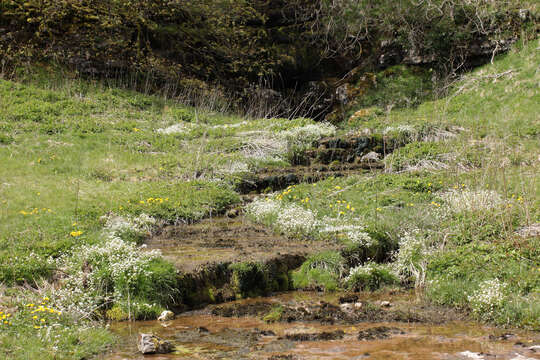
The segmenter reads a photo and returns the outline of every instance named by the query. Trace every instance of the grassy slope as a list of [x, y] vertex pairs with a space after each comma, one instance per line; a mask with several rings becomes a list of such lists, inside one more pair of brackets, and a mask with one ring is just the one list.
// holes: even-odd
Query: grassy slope
[[[38, 282], [51, 277], [53, 268], [47, 262], [48, 256], [57, 256], [81, 244], [102, 242], [100, 217], [110, 211], [122, 214], [150, 213], [166, 221], [197, 219], [222, 210], [239, 200], [230, 187], [231, 176], [222, 174], [237, 162], [246, 161], [250, 167], [263, 166], [265, 162], [245, 159], [241, 153], [246, 131], [283, 130], [310, 122], [306, 120], [259, 120], [243, 123], [241, 118], [196, 111], [163, 99], [71, 80], [57, 87], [42, 82], [23, 84], [0, 80], [0, 273], [1, 281], [9, 285]], [[469, 75], [453, 89], [453, 96], [424, 104], [413, 110], [405, 109], [361, 119], [345, 126], [344, 131], [396, 132], [399, 125], [411, 126], [405, 135], [415, 139], [432, 140], [443, 138], [449, 132], [456, 136], [443, 141], [415, 141], [386, 159], [390, 172], [376, 176], [326, 180], [315, 185], [297, 185], [280, 199], [309, 209], [322, 219], [325, 215], [345, 216], [347, 205], [355, 208], [354, 220], [361, 219], [371, 236], [385, 243], [396, 244], [404, 231], [419, 231], [432, 247], [427, 260], [427, 279], [438, 286], [428, 286], [428, 295], [437, 302], [468, 308], [467, 295], [475, 291], [483, 280], [497, 277], [509, 286], [507, 298], [498, 316], [490, 316], [489, 320], [538, 328], [540, 268], [538, 239], [515, 236], [516, 228], [539, 221], [538, 137], [539, 131], [538, 56], [537, 43], [530, 43]], [[66, 358], [83, 357], [110, 342], [110, 336], [98, 330], [76, 330], [80, 326], [66, 319], [57, 335], [72, 331], [74, 338], [58, 343], [41, 337], [22, 316], [8, 332], [0, 333], [0, 351], [8, 356], [19, 357], [25, 352], [43, 350], [48, 357]], [[488, 188], [496, 191], [504, 201], [502, 207], [454, 213], [441, 195], [456, 188], [463, 193]], [[1, 310], [31, 301], [37, 295], [14, 287], [4, 287], [5, 305]], [[189, 129], [179, 134], [165, 135], [155, 131], [180, 122]], [[151, 197], [170, 198], [164, 204], [139, 203]], [[215, 127], [224, 124], [239, 124], [234, 127]], [[72, 231], [83, 231], [80, 236], [71, 236]], [[97, 337], [89, 336], [92, 331], [99, 333]]]
[[[286, 203], [295, 203], [311, 211], [320, 219], [328, 216], [362, 222], [370, 235], [385, 246], [398, 243], [408, 236], [421, 240], [417, 253], [410, 253], [405, 264], [426, 277], [426, 281], [420, 281], [430, 299], [436, 302], [470, 310], [480, 319], [538, 329], [540, 325], [540, 244], [537, 236], [521, 237], [515, 231], [540, 221], [539, 135], [540, 131], [538, 82], [540, 78], [538, 45], [536, 41], [518, 47], [508, 54], [497, 58], [494, 64], [479, 68], [454, 85], [446, 98], [421, 104], [418, 108], [397, 110], [384, 115], [365, 116], [352, 121], [343, 132], [365, 133], [367, 128], [372, 132], [400, 133], [414, 141], [385, 158], [388, 172], [370, 177], [355, 177], [327, 180], [314, 185], [299, 185], [285, 191], [273, 198]], [[496, 288], [484, 282], [495, 279], [503, 283], [499, 302]], [[478, 302], [468, 296], [485, 294], [487, 300]], [[312, 274], [297, 274], [302, 285]], [[334, 286], [320, 276], [312, 281]], [[376, 250], [366, 255], [377, 259]], [[329, 258], [327, 268], [336, 261]]]
[[[236, 175], [229, 170], [242, 158], [247, 166], [272, 165], [272, 161], [245, 159], [241, 152], [245, 139], [236, 133], [271, 129], [277, 131], [311, 122], [307, 120], [262, 120], [245, 123], [242, 118], [199, 111], [157, 97], [75, 81], [45, 81], [38, 78], [22, 84], [0, 79], [0, 283], [4, 284], [1, 310], [21, 315], [9, 327], [10, 331], [0, 334], [0, 351], [17, 357], [33, 351], [43, 351], [48, 357], [73, 358], [84, 357], [110, 341], [110, 335], [98, 329], [85, 330], [86, 322], [77, 323], [68, 318], [61, 320], [62, 326], [53, 332], [59, 337], [54, 342], [36, 336], [40, 334], [29, 315], [15, 310], [33, 302], [38, 303], [47, 292], [44, 281], [53, 278], [55, 266], [49, 261], [84, 245], [104, 243], [102, 216], [113, 212], [124, 216], [146, 213], [166, 222], [191, 221], [222, 212], [240, 200], [232, 188]], [[178, 133], [164, 134], [156, 130], [180, 123], [187, 129]], [[39, 291], [27, 291], [18, 286], [26, 284], [37, 287]], [[73, 339], [63, 343], [65, 331], [74, 333]], [[154, 271], [166, 271], [167, 267], [158, 263]], [[148, 198], [162, 198], [163, 202], [151, 202]]]

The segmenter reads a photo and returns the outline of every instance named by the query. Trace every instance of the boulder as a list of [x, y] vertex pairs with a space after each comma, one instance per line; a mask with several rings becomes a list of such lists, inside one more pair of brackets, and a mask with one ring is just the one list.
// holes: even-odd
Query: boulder
[[174, 319], [175, 318], [175, 314], [171, 311], [167, 310], [164, 310], [160, 315], [157, 320], [160, 321], [169, 321]]
[[173, 347], [169, 341], [163, 340], [156, 336], [152, 334], [145, 334], [141, 333], [138, 337], [138, 343], [137, 341], [138, 350], [143, 354], [165, 354], [169, 353], [173, 351]]
[[378, 161], [380, 158], [380, 154], [373, 151], [372, 151], [361, 157], [361, 161]]

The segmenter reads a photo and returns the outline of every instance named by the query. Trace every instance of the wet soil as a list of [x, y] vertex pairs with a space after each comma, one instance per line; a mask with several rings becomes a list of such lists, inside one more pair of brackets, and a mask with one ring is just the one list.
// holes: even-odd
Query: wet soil
[[283, 168], [266, 168], [262, 169], [256, 174], [243, 178], [241, 182], [237, 185], [237, 191], [242, 194], [259, 193], [283, 190], [289, 186], [301, 183], [314, 183], [332, 177], [336, 178], [359, 174], [366, 173], [384, 168], [384, 165], [380, 162], [362, 162], [354, 164], [345, 164], [339, 163], [332, 165], [298, 166]]
[[358, 333], [358, 340], [368, 340], [385, 339], [389, 338], [393, 335], [402, 335], [406, 333], [402, 330], [395, 327], [381, 326], [377, 326], [363, 330]]
[[[463, 315], [450, 309], [438, 307], [421, 302], [415, 300], [411, 292], [403, 291], [403, 292], [381, 293], [363, 293], [362, 296], [349, 294], [337, 297], [333, 294], [328, 294], [312, 292], [294, 292], [295, 295], [306, 294], [306, 299], [290, 297], [286, 295], [279, 295], [280, 302], [272, 301], [265, 299], [253, 299], [212, 306], [207, 309], [212, 315], [229, 318], [250, 316], [262, 318], [278, 307], [280, 316], [272, 320], [279, 322], [316, 322], [322, 324], [353, 324], [369, 322], [395, 322], [440, 324], [450, 321], [461, 320]], [[381, 300], [381, 296], [385, 299], [396, 299], [391, 306], [385, 306], [385, 300]]]
[[[214, 306], [198, 311], [183, 314], [172, 321], [160, 324], [156, 321], [112, 324], [111, 329], [120, 336], [121, 342], [116, 350], [102, 357], [109, 360], [132, 359], [143, 359], [143, 355], [137, 354], [135, 341], [139, 332], [151, 332], [174, 343], [176, 352], [166, 355], [156, 355], [147, 358], [156, 359], [298, 359], [498, 359], [540, 359], [540, 352], [535, 352], [534, 346], [540, 344], [540, 334], [513, 330], [510, 337], [508, 330], [492, 328], [454, 318], [439, 324], [430, 323], [413, 323], [398, 321], [344, 323], [322, 323], [317, 320], [310, 321], [306, 320], [282, 321], [270, 323], [263, 321], [259, 314], [264, 312], [261, 304], [251, 308], [260, 308], [260, 313], [235, 317], [225, 317], [213, 314]], [[238, 301], [233, 304], [258, 304], [266, 302], [270, 305], [264, 308], [304, 306], [322, 301], [340, 307], [338, 296], [309, 292], [293, 292], [269, 298]], [[378, 307], [376, 296], [388, 299], [398, 307], [402, 303], [411, 303], [411, 294], [362, 294], [358, 296], [361, 303], [369, 301]]]
[[266, 227], [254, 224], [241, 217], [232, 218], [226, 217], [218, 217], [204, 220], [194, 224], [177, 225], [164, 228], [158, 236], [153, 237], [147, 241], [147, 249], [160, 249], [164, 257], [173, 263], [183, 272], [193, 272], [215, 263], [256, 262], [264, 263], [287, 255], [304, 257], [312, 253], [337, 248], [338, 243], [289, 239], [278, 235]]

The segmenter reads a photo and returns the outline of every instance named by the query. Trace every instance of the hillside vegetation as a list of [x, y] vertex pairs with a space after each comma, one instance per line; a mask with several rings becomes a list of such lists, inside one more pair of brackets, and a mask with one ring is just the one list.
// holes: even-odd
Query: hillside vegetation
[[[157, 91], [169, 95], [184, 95], [189, 100], [210, 94], [218, 95], [243, 107], [259, 106], [268, 101], [274, 103], [274, 112], [289, 112], [300, 106], [299, 112], [320, 116], [301, 101], [307, 94], [316, 100], [329, 94], [326, 85], [311, 87], [309, 81], [325, 81], [333, 87], [331, 78], [341, 78], [357, 66], [363, 72], [401, 63], [428, 65], [442, 78], [456, 71], [484, 62], [495, 54], [506, 51], [523, 32], [536, 30], [537, 9], [534, 1], [461, 1], [451, 2], [439, 0], [417, 1], [329, 1], [325, 0], [263, 1], [198, 0], [191, 1], [70, 0], [2, 0], [0, 4], [0, 71], [4, 74], [20, 74], [30, 71], [36, 63], [58, 64], [87, 77], [115, 79], [122, 85], [146, 91]], [[268, 88], [281, 91], [285, 98], [269, 99], [267, 95], [252, 90]]]
[[[513, 2], [483, 7], [494, 31], [466, 37], [475, 22], [466, 16], [473, 9], [463, 5], [450, 22], [444, 5], [436, 33], [419, 18], [400, 18], [394, 10], [383, 23], [366, 22], [375, 34], [349, 44], [332, 41], [352, 31], [352, 21], [335, 28], [329, 44], [311, 49], [312, 40], [320, 39], [320, 20], [346, 10], [323, 3], [299, 2], [291, 13], [267, 14], [261, 2], [167, 2], [167, 12], [162, 1], [64, 1], [0, 1], [0, 51], [4, 75], [15, 75], [0, 82], [0, 356], [11, 359], [83, 359], [104, 351], [115, 341], [104, 321], [155, 319], [163, 310], [182, 305], [186, 297], [177, 268], [156, 251], [145, 249], [145, 241], [170, 224], [192, 223], [239, 209], [251, 221], [292, 239], [340, 244], [337, 250], [312, 254], [291, 276], [290, 288], [327, 290], [376, 291], [383, 289], [415, 289], [423, 301], [458, 309], [475, 320], [503, 326], [540, 330], [540, 68], [540, 54], [531, 11], [514, 27], [520, 6]], [[180, 102], [169, 96], [143, 94], [127, 87], [141, 88], [141, 75], [151, 69], [149, 87], [159, 88], [169, 82], [193, 81], [212, 92], [214, 83], [237, 77], [236, 89], [248, 89], [260, 74], [301, 72], [304, 56], [325, 61], [329, 70], [342, 60], [335, 51], [350, 54], [362, 47], [374, 59], [380, 59], [380, 43], [390, 30], [403, 48], [408, 27], [421, 28], [440, 63], [406, 65], [402, 58], [379, 69], [373, 62], [349, 74], [346, 104], [330, 112], [332, 123], [305, 118], [250, 117]], [[299, 168], [315, 172], [303, 163], [330, 142], [335, 150], [352, 138], [369, 142], [374, 150], [350, 161], [374, 167], [340, 176], [320, 177], [279, 189], [269, 186], [242, 197], [257, 175]], [[503, 28], [514, 35], [529, 31], [503, 55], [490, 48], [488, 63], [442, 85], [444, 62], [461, 48], [491, 37], [506, 38]], [[314, 53], [305, 54], [296, 44], [295, 60], [282, 60], [290, 42], [267, 50], [263, 44], [275, 44], [280, 33], [309, 35], [304, 45]], [[441, 27], [451, 28], [456, 42], [437, 48]], [[372, 15], [389, 11], [396, 2], [384, 1], [365, 7]], [[397, 2], [406, 9], [425, 6], [429, 16], [439, 2]], [[258, 270], [257, 265], [239, 262], [235, 267], [236, 275]], [[179, 29], [187, 34], [182, 43], [169, 43]], [[348, 161], [333, 160], [324, 168], [340, 167]], [[275, 24], [274, 31], [260, 32], [262, 24]], [[236, 276], [240, 288], [251, 280]], [[225, 11], [230, 17], [202, 16]], [[353, 68], [361, 60], [347, 56]], [[314, 18], [299, 16], [309, 8]], [[203, 22], [205, 31], [191, 32]], [[285, 70], [287, 61], [297, 64]], [[410, 49], [400, 48], [404, 57]]]

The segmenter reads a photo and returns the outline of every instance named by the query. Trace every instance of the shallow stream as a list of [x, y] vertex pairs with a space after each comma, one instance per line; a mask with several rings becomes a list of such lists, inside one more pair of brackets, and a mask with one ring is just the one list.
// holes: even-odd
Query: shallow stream
[[[211, 306], [199, 311], [180, 314], [175, 320], [163, 323], [157, 321], [116, 323], [111, 326], [112, 331], [119, 335], [121, 341], [114, 351], [104, 356], [107, 360], [136, 359], [263, 359], [279, 360], [288, 359], [510, 359], [515, 360], [540, 359], [540, 333], [495, 328], [461, 320], [451, 314], [438, 313], [439, 309], [426, 309], [422, 316], [423, 304], [411, 310], [410, 321], [381, 321], [377, 320], [395, 318], [395, 314], [402, 314], [404, 304], [416, 303], [412, 293], [396, 294], [358, 294], [359, 298], [350, 304], [344, 302], [337, 294], [327, 295], [315, 292], [293, 292], [272, 297], [245, 300]], [[136, 342], [138, 333], [153, 333], [175, 345], [175, 352], [171, 354], [144, 356], [137, 352]], [[282, 310], [281, 319], [271, 324], [262, 320], [265, 314], [276, 309]], [[391, 307], [381, 305], [382, 297], [392, 302]], [[354, 303], [359, 309], [363, 306], [365, 310], [355, 310]], [[371, 316], [374, 321], [366, 321]]]

